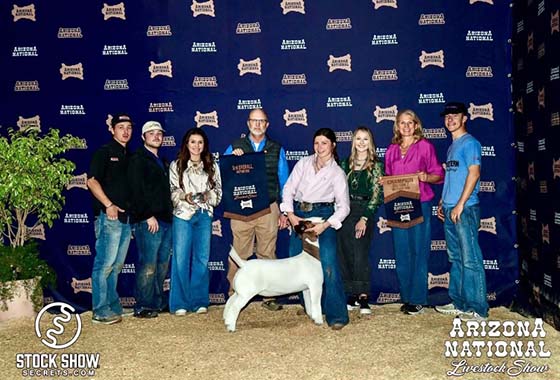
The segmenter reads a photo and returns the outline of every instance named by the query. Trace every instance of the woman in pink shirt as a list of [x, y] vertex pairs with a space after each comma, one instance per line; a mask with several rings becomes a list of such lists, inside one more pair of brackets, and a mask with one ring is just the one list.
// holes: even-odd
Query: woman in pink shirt
[[429, 184], [441, 183], [444, 175], [443, 169], [436, 156], [435, 149], [431, 143], [423, 137], [422, 123], [416, 114], [411, 110], [401, 110], [397, 115], [393, 128], [394, 136], [385, 156], [385, 172], [387, 176], [417, 173], [419, 180], [420, 199], [424, 222], [407, 229], [393, 227], [392, 231], [397, 275], [400, 287], [400, 293], [403, 304], [401, 310], [406, 314], [415, 315], [423, 312], [423, 305], [427, 304], [428, 287], [427, 280], [428, 260], [430, 252], [431, 238], [431, 230], [430, 225], [432, 201], [435, 195]]
[[[338, 156], [336, 150], [336, 135], [330, 128], [321, 128], [314, 133], [314, 155], [303, 158], [296, 164], [283, 189], [283, 200], [280, 206], [281, 211], [286, 213], [292, 226], [297, 225], [301, 220], [311, 217], [321, 217], [325, 222], [315, 225], [313, 229], [319, 237], [320, 257], [324, 280], [322, 299], [323, 312], [330, 327], [335, 330], [341, 330], [349, 321], [343, 284], [339, 269], [336, 248], [336, 231], [342, 226], [342, 222], [350, 212], [348, 187], [345, 174], [338, 164]], [[293, 233], [290, 239], [289, 256], [298, 255], [302, 250], [302, 241]]]

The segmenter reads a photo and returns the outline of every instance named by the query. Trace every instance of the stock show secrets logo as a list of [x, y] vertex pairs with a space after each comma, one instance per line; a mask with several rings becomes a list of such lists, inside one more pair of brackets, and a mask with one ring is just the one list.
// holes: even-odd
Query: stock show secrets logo
[[[47, 353], [16, 353], [16, 366], [24, 377], [38, 377], [42, 378], [63, 377], [94, 377], [99, 366], [100, 358], [100, 353], [83, 353], [67, 352], [59, 353], [55, 351]], [[82, 329], [82, 324], [80, 316], [72, 306], [62, 302], [54, 302], [43, 307], [36, 317], [34, 325], [36, 335], [46, 347], [55, 350], [65, 349], [73, 345], [79, 339]], [[50, 320], [47, 312], [50, 308], [60, 312]]]

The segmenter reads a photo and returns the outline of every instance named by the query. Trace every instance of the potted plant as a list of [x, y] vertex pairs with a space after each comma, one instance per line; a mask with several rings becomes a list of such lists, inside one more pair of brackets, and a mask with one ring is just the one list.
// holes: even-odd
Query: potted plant
[[[55, 273], [44, 260], [39, 257], [38, 243], [30, 239], [30, 230], [42, 223], [50, 227], [58, 217], [65, 200], [62, 194], [65, 186], [71, 178], [75, 166], [73, 162], [61, 157], [64, 152], [81, 144], [81, 139], [70, 135], [61, 137], [58, 130], [52, 129], [42, 135], [37, 129], [17, 130], [9, 129], [6, 136], [0, 136], [0, 235], [3, 243], [0, 247], [0, 310], [6, 310], [10, 301], [22, 290], [14, 285], [22, 280], [19, 284], [32, 301], [36, 312], [42, 305], [42, 287], [55, 285]], [[38, 280], [42, 286], [34, 286]]]

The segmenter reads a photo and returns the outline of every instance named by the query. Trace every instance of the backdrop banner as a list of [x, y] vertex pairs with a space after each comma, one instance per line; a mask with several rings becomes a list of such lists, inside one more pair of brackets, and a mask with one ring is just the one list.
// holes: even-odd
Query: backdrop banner
[[226, 155], [221, 157], [220, 164], [220, 170], [222, 181], [223, 193], [222, 204], [224, 217], [234, 219], [245, 221], [249, 221], [270, 213], [270, 203], [267, 188], [267, 180], [264, 153], [260, 152], [256, 153], [247, 153], [240, 156], [232, 155]]

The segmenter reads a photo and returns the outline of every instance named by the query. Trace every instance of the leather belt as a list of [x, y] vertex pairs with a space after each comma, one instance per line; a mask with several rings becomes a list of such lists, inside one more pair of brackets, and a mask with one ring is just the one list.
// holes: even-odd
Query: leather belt
[[334, 202], [320, 202], [316, 203], [302, 202], [298, 202], [300, 201], [296, 202], [296, 205], [301, 211], [308, 212], [314, 209], [325, 207], [330, 207], [334, 206]]

